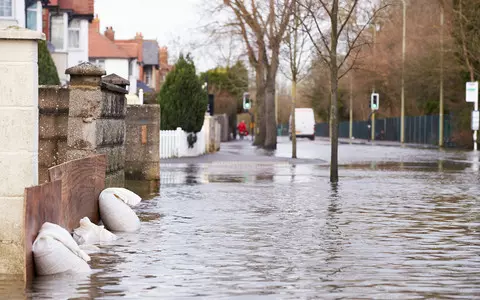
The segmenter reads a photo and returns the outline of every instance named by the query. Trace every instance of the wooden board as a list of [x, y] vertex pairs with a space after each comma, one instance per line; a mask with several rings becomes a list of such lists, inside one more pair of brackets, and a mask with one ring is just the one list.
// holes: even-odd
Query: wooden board
[[63, 215], [61, 193], [62, 182], [58, 180], [38, 186], [27, 188], [25, 190], [24, 216], [25, 220], [24, 234], [25, 238], [25, 281], [29, 282], [35, 277], [32, 249], [32, 245], [38, 234], [40, 228], [46, 221], [64, 226], [61, 216]]
[[84, 217], [88, 217], [94, 224], [100, 221], [99, 215], [98, 198], [101, 192], [105, 187], [106, 163], [106, 155], [101, 155], [96, 155], [76, 160], [69, 161], [63, 164], [50, 168], [49, 173], [50, 181], [61, 180], [62, 214], [64, 227], [71, 232], [79, 226], [79, 221]]

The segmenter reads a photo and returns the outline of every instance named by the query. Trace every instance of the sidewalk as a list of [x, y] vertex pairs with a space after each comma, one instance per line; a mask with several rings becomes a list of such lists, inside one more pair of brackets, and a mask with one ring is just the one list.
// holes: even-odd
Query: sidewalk
[[[420, 144], [404, 143], [403, 146], [400, 142], [392, 141], [386, 141], [382, 140], [370, 141], [362, 139], [339, 138], [339, 143], [341, 144], [345, 144], [368, 145], [378, 146], [393, 147], [406, 147], [410, 148], [433, 149], [438, 149], [438, 146], [429, 144]], [[326, 137], [318, 137], [317, 135], [316, 139], [323, 141], [330, 141], [330, 138]]]

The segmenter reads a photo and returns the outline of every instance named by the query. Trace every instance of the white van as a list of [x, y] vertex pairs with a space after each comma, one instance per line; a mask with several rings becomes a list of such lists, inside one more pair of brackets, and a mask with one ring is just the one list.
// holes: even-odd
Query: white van
[[[311, 140], [315, 140], [315, 121], [314, 112], [312, 108], [295, 108], [295, 121], [296, 137], [307, 137]], [[289, 128], [289, 132], [290, 140], [292, 139], [291, 128], [291, 115], [290, 117], [289, 124], [290, 124]]]

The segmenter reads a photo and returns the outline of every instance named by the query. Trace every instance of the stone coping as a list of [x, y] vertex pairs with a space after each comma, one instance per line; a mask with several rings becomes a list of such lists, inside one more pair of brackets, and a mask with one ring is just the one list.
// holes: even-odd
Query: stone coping
[[5, 28], [0, 28], [0, 40], [4, 39], [9, 40], [45, 40], [45, 34], [44, 34], [40, 32], [27, 29], [17, 26], [9, 26]]

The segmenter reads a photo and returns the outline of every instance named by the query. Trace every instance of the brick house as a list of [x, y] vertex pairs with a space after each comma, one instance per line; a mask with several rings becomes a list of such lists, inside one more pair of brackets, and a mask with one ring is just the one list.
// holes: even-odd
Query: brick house
[[132, 48], [124, 47], [120, 46], [115, 43], [115, 33], [112, 27], [106, 28], [103, 35], [100, 31], [100, 20], [96, 16], [89, 28], [89, 61], [104, 69], [109, 74], [115, 74], [130, 81], [134, 80], [136, 82], [138, 78], [138, 54], [136, 50]]
[[94, 14], [94, 0], [49, 0], [43, 11], [43, 30], [49, 43], [51, 49], [52, 57], [55, 62], [59, 76], [63, 82], [68, 80], [67, 76], [64, 74], [66, 69], [82, 62], [88, 61], [89, 37], [89, 23], [93, 20]]
[[160, 47], [157, 41], [144, 39], [142, 33], [137, 33], [134, 39], [126, 40], [115, 40], [115, 44], [132, 54], [137, 53], [137, 60], [139, 87], [142, 84], [152, 89], [157, 92], [160, 91], [161, 86], [165, 79], [166, 74], [172, 69], [172, 66], [168, 64], [168, 49], [165, 47]]

